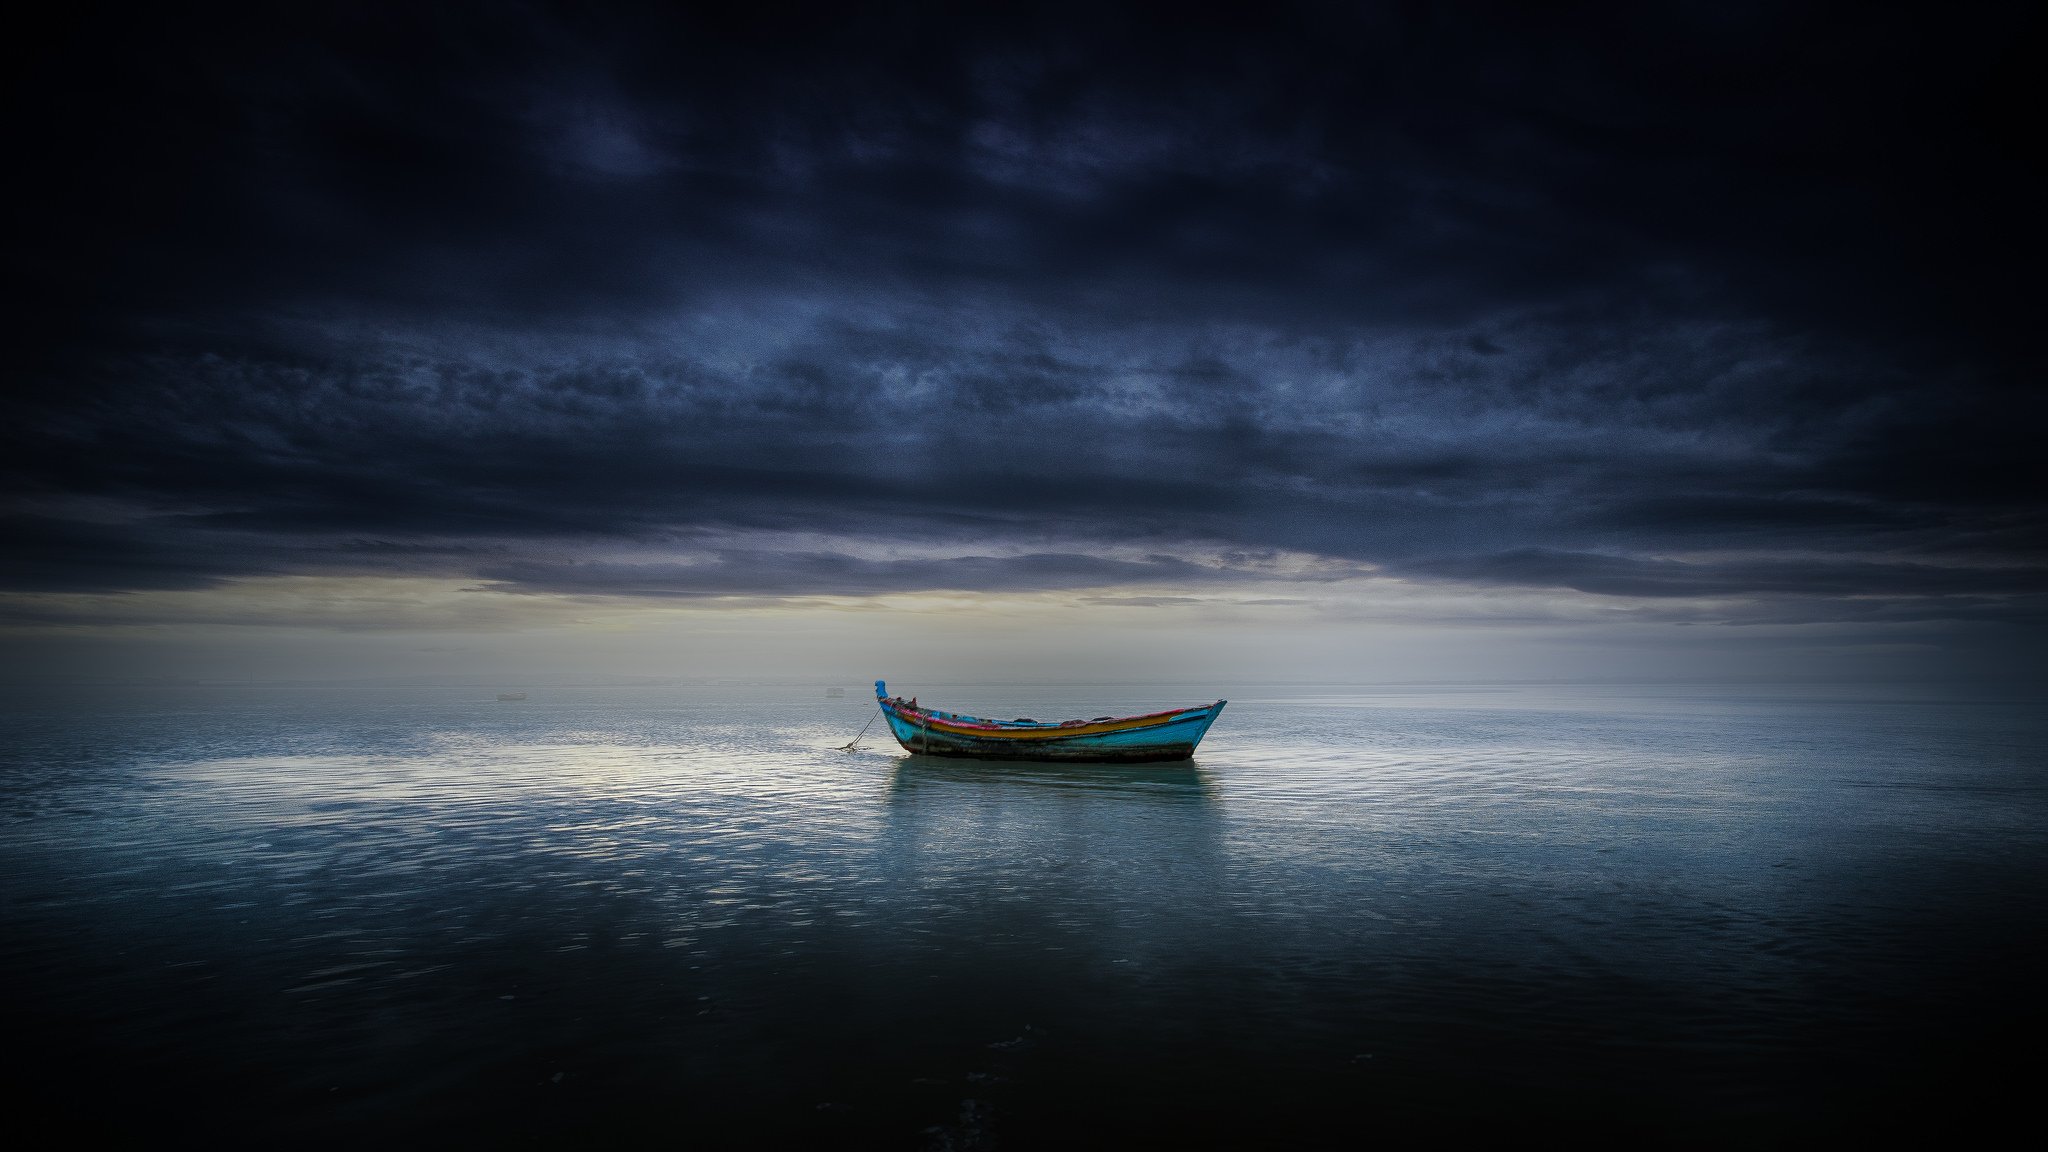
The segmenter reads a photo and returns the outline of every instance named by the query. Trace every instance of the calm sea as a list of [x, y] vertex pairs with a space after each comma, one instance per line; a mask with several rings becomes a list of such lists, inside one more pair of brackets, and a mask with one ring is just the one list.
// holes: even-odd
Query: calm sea
[[[42, 1110], [74, 1132], [245, 1144], [608, 1140], [718, 1147], [1019, 1148], [1261, 1146], [1311, 1137], [1343, 1144], [1554, 1135], [1599, 1142], [1785, 1145], [1829, 1136], [1951, 1130], [2030, 1113], [2032, 1073], [2005, 1051], [2037, 1044], [2048, 907], [2048, 713], [2036, 699], [1869, 689], [1535, 688], [1240, 688], [1191, 765], [1126, 767], [987, 765], [907, 756], [874, 727], [860, 752], [838, 751], [873, 711], [863, 684], [641, 689], [530, 688], [526, 701], [497, 702], [495, 690], [129, 689], [11, 697], [0, 720], [0, 965], [14, 1121]], [[899, 685], [943, 707], [1051, 719], [1201, 702], [1221, 692], [1121, 686], [1063, 690]]]

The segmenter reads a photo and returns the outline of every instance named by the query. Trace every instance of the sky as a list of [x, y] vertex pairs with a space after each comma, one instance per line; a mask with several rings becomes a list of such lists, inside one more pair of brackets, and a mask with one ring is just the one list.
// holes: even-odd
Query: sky
[[748, 677], [1040, 680], [1130, 677], [1197, 681], [1647, 678], [2038, 678], [2047, 673], [2039, 185], [2030, 170], [2037, 43], [2021, 6], [1658, 4], [1555, 8], [1265, 3], [1224, 10], [1100, 3], [1005, 6], [314, 5], [144, 13], [82, 5], [17, 62], [8, 113], [18, 294], [0, 457], [0, 655], [11, 678]]

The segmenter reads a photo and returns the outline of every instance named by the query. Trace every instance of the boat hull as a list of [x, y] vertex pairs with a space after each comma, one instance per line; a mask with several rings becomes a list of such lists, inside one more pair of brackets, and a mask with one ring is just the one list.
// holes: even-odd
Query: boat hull
[[1153, 716], [1124, 718], [1069, 726], [995, 724], [969, 717], [913, 712], [878, 696], [878, 703], [900, 746], [915, 754], [978, 759], [1118, 763], [1188, 760], [1222, 709], [1225, 701]]

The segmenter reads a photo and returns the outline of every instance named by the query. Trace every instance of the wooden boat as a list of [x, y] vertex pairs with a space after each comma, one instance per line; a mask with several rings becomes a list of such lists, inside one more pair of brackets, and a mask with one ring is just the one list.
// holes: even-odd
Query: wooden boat
[[1048, 722], [1026, 719], [997, 721], [921, 707], [915, 701], [889, 697], [884, 680], [874, 683], [878, 703], [898, 742], [912, 753], [985, 759], [1121, 762], [1187, 760], [1228, 701], [1145, 715]]

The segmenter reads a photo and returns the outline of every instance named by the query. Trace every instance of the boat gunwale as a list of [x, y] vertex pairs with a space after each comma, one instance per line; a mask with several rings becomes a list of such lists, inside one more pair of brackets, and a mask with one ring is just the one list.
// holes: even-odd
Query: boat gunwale
[[908, 708], [878, 694], [877, 701], [884, 711], [912, 723], [946, 733], [963, 736], [1009, 740], [1055, 740], [1081, 736], [1137, 731], [1173, 725], [1206, 713], [1212, 713], [1227, 701], [1219, 700], [1208, 704], [1096, 721], [1049, 724], [1034, 722], [1029, 727], [974, 718], [975, 723], [940, 719], [928, 710]]

